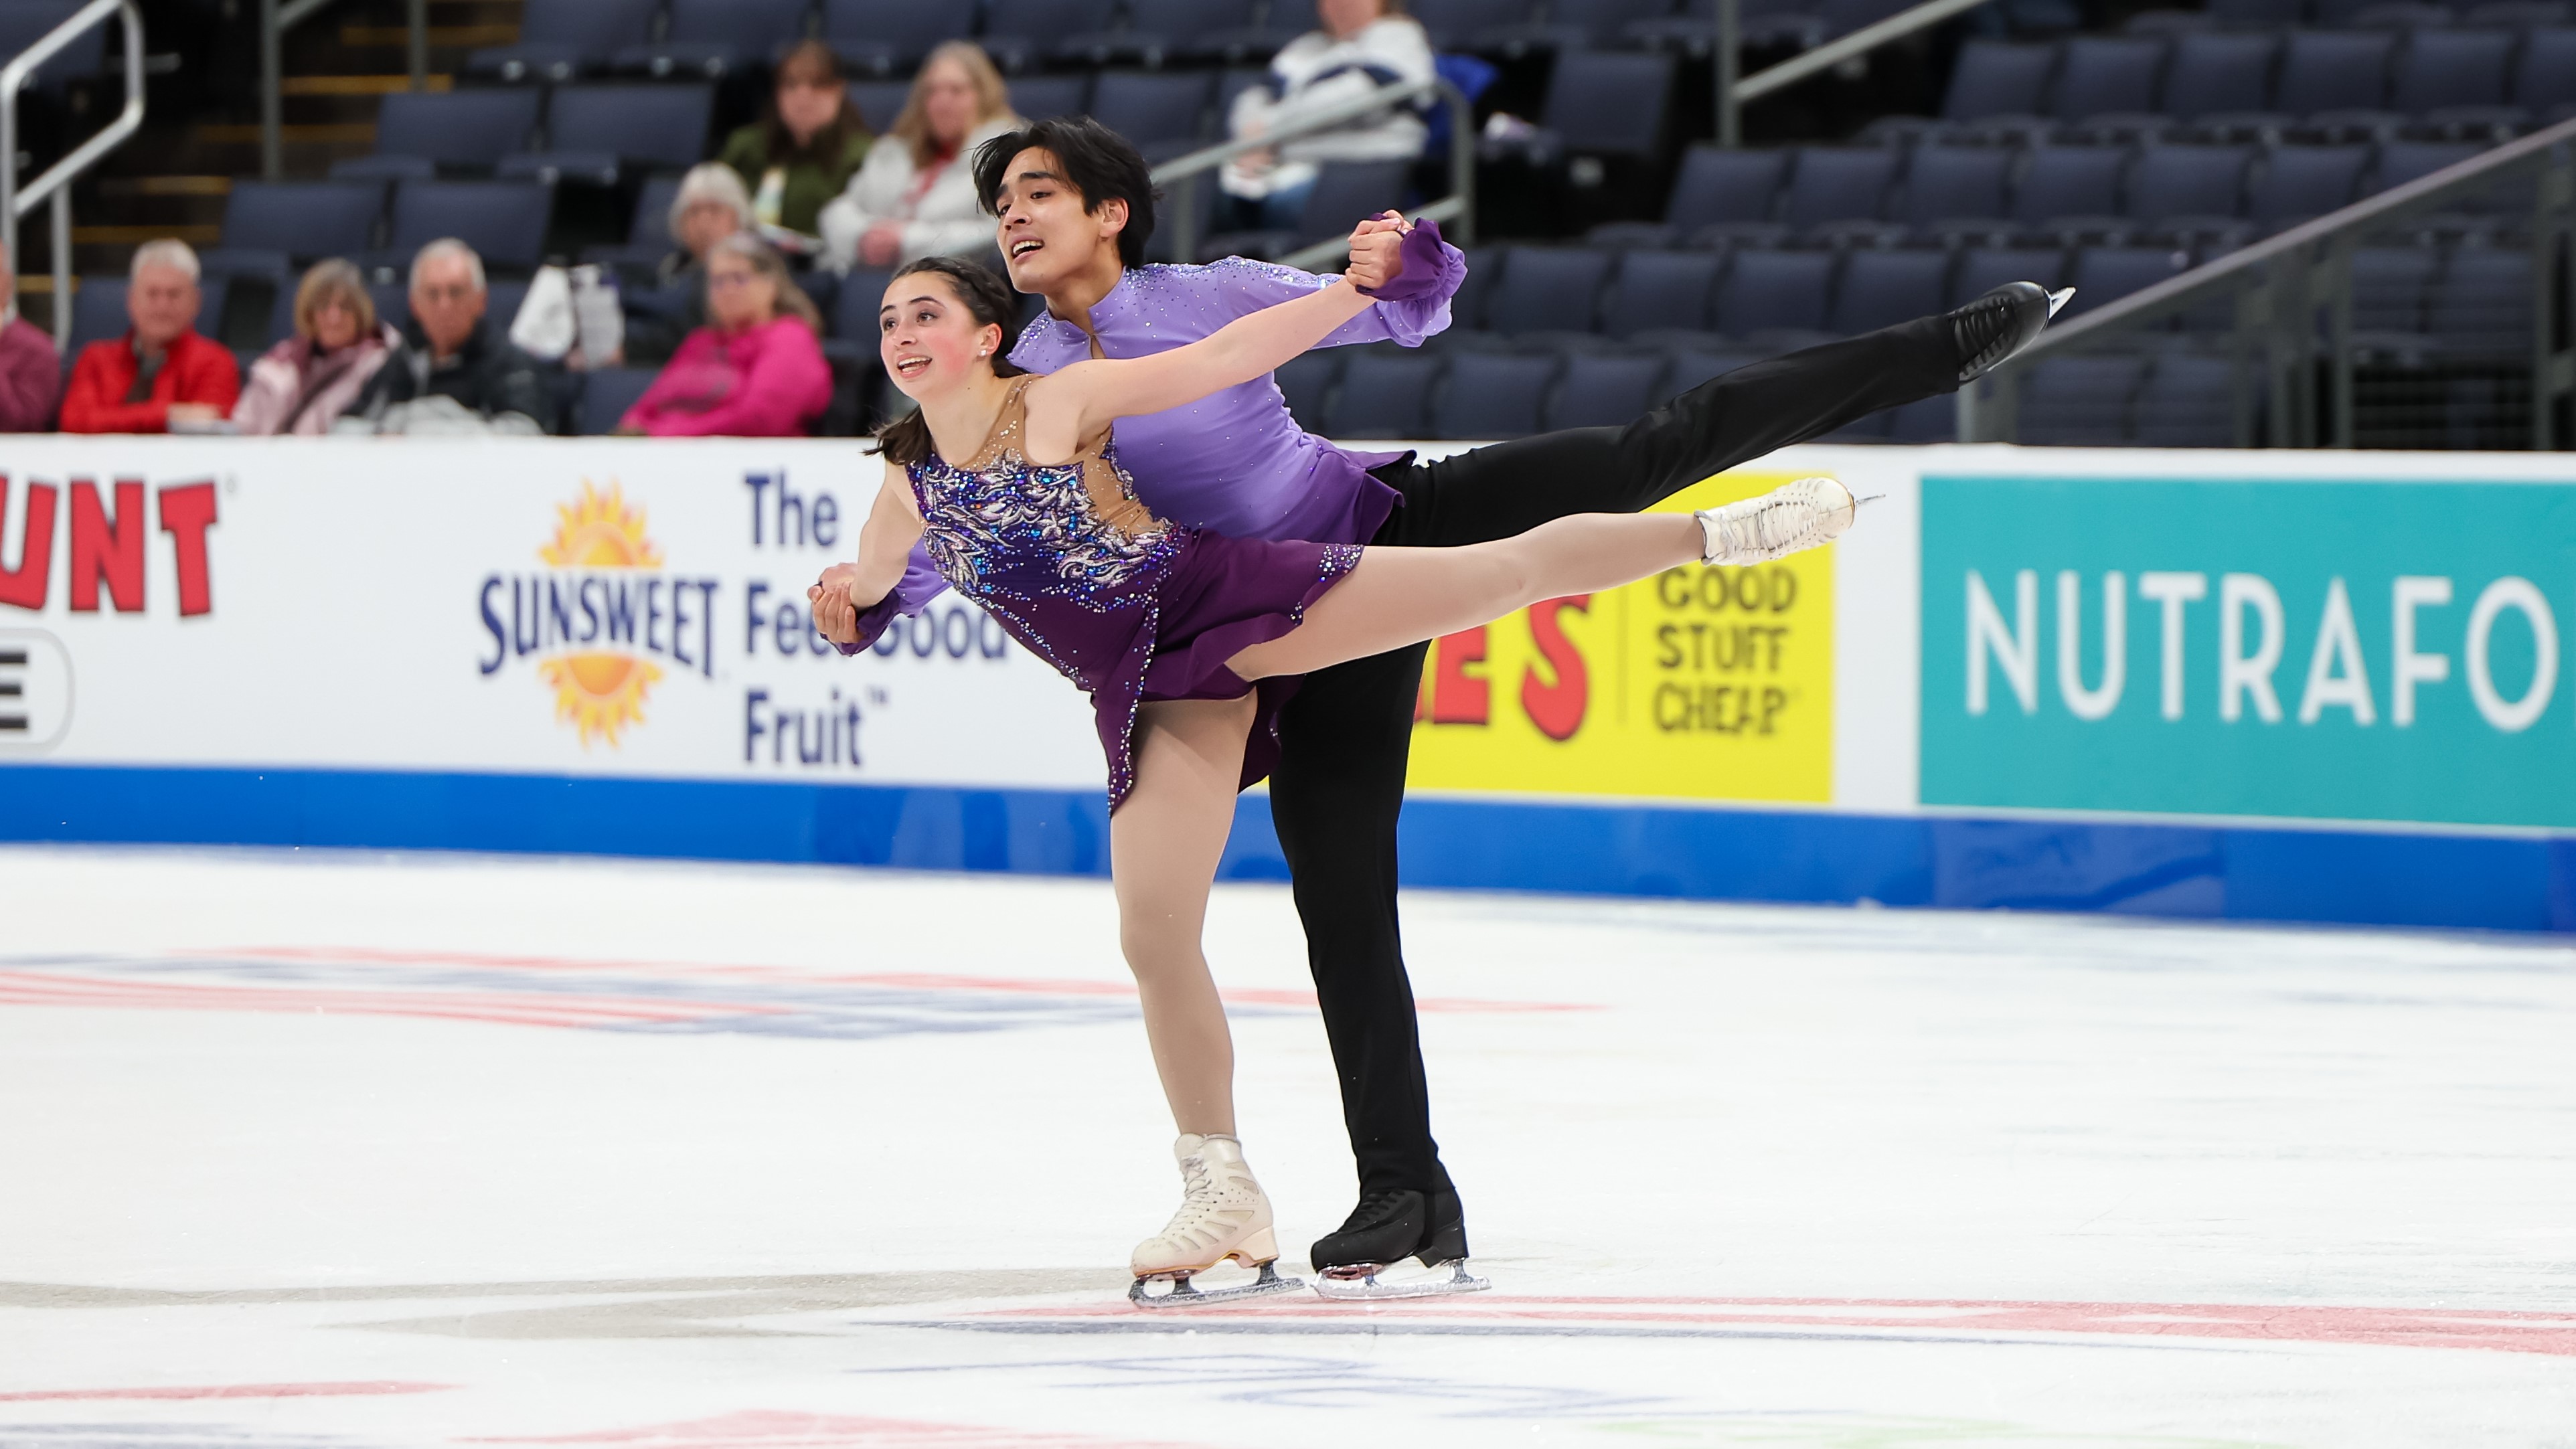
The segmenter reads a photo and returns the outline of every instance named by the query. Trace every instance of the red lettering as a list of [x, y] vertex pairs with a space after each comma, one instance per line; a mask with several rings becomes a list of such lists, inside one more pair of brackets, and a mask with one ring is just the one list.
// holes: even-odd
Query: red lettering
[[1467, 675], [1465, 666], [1486, 660], [1488, 644], [1487, 627], [1481, 626], [1438, 639], [1431, 685], [1430, 721], [1435, 724], [1486, 724], [1490, 723], [1489, 684], [1484, 678]]
[[144, 547], [148, 526], [144, 517], [144, 489], [141, 481], [120, 481], [115, 484], [116, 513], [112, 522], [104, 513], [94, 481], [78, 478], [70, 483], [70, 606], [76, 612], [98, 612], [99, 584], [104, 581], [114, 608], [120, 612], [138, 612], [145, 607]]
[[[56, 505], [56, 488], [31, 481], [26, 484], [20, 561], [15, 568], [0, 568], [0, 603], [32, 611], [41, 611], [47, 598]], [[0, 532], [5, 532], [8, 487], [5, 476], [0, 476]]]
[[163, 488], [158, 495], [160, 528], [173, 537], [182, 617], [204, 615], [212, 610], [206, 532], [217, 520], [216, 489], [211, 481]]
[[1521, 686], [1521, 705], [1537, 729], [1555, 741], [1568, 740], [1581, 728], [1588, 706], [1588, 669], [1583, 656], [1562, 631], [1560, 615], [1563, 610], [1588, 611], [1589, 595], [1577, 595], [1543, 602], [1531, 608], [1528, 616], [1534, 643], [1556, 678], [1554, 684], [1543, 683], [1536, 667], [1525, 668]]

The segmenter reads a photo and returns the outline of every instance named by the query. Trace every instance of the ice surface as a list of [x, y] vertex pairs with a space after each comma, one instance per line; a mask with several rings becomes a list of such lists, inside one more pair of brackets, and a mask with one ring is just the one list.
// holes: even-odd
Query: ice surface
[[[2215, 929], [2070, 918], [1800, 910], [1418, 893], [1406, 905], [1439, 1131], [1492, 1294], [1386, 1305], [1280, 1298], [1182, 1315], [1130, 1309], [1123, 1260], [1176, 1197], [1163, 1115], [1099, 883], [594, 860], [0, 849], [0, 1447], [571, 1443], [664, 1446], [1538, 1445], [2576, 1445], [2576, 952], [2547, 940]], [[1335, 1226], [1354, 1193], [1330, 1067], [1284, 891], [1221, 890], [1210, 950], [1235, 1005], [1244, 1140], [1295, 1245]]]

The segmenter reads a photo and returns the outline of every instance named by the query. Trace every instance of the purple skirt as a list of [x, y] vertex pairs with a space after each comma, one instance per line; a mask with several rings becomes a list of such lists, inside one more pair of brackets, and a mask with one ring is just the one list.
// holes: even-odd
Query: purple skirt
[[1248, 683], [1226, 666], [1244, 648], [1282, 637], [1301, 624], [1306, 610], [1347, 576], [1362, 554], [1360, 546], [1246, 539], [1192, 529], [1177, 530], [1177, 549], [1157, 582], [1134, 647], [1093, 691], [1097, 728], [1108, 760], [1111, 810], [1123, 803], [1134, 779], [1134, 734], [1138, 704], [1156, 700], [1233, 699], [1254, 691], [1259, 699], [1246, 747], [1239, 789], [1265, 779], [1279, 758], [1277, 715], [1299, 684], [1295, 676]]

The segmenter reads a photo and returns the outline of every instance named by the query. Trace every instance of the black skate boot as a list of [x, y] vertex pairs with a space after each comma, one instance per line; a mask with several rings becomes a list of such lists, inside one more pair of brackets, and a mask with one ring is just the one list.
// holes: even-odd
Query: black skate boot
[[1996, 288], [1949, 313], [1961, 361], [1959, 380], [1962, 385], [1975, 380], [2030, 343], [2073, 295], [2072, 287], [2052, 293], [2035, 283], [2020, 280]]
[[[1454, 1190], [1426, 1194], [1402, 1189], [1367, 1193], [1340, 1229], [1313, 1244], [1309, 1259], [1318, 1272], [1317, 1293], [1328, 1298], [1387, 1298], [1428, 1296], [1478, 1291], [1490, 1287], [1489, 1281], [1471, 1275], [1466, 1268], [1467, 1244], [1460, 1201]], [[1389, 1267], [1410, 1257], [1431, 1271], [1427, 1276], [1385, 1277]]]

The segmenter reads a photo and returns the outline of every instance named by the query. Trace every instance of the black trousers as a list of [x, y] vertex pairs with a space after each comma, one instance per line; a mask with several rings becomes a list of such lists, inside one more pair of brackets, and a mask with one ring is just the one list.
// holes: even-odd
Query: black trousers
[[[1426, 1081], [1410, 984], [1402, 961], [1397, 901], [1397, 820], [1403, 796], [1424, 645], [1334, 666], [1307, 677], [1278, 722], [1283, 752], [1271, 780], [1273, 814], [1304, 928], [1363, 1194], [1387, 1189], [1452, 1190], [1430, 1131]], [[1405, 500], [1372, 542], [1384, 546], [1460, 546], [1509, 536], [1577, 512], [1637, 512], [1727, 468], [1834, 430], [1861, 416], [1955, 388], [1959, 359], [1946, 319], [1928, 318], [1767, 361], [1718, 377], [1625, 427], [1574, 430], [1501, 443], [1428, 464], [1392, 463], [1378, 472]]]

